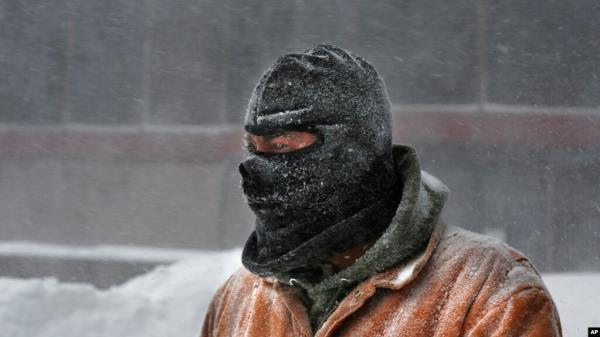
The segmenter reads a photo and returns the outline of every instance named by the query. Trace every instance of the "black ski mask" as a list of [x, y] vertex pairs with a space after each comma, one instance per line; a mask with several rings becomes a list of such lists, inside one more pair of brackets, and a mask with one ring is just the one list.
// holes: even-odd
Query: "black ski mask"
[[269, 276], [304, 268], [320, 263], [329, 257], [379, 236], [385, 229], [393, 216], [400, 197], [393, 166], [391, 147], [391, 126], [390, 105], [384, 84], [373, 66], [353, 53], [331, 45], [319, 45], [303, 53], [283, 55], [263, 76], [254, 91], [245, 116], [245, 128], [247, 132], [258, 135], [269, 135], [288, 130], [310, 131], [317, 136], [318, 141], [307, 148], [283, 154], [268, 154], [249, 151], [247, 160], [239, 164], [243, 189], [250, 207], [256, 215], [256, 228], [245, 245], [242, 260], [246, 268], [258, 275]]

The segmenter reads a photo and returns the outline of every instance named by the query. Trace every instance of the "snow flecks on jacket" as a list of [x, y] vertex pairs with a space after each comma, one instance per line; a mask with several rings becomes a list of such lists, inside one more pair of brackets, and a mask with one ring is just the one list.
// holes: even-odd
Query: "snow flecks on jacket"
[[[537, 273], [519, 252], [495, 240], [455, 228], [448, 228], [437, 245], [430, 244], [427, 249], [431, 254], [423, 267], [412, 281], [398, 289], [394, 288], [395, 281], [404, 277], [406, 271], [402, 266], [367, 279], [354, 289], [362, 291], [360, 296], [352, 290], [314, 336], [318, 337], [337, 336], [392, 336], [421, 337], [442, 336], [446, 337], [459, 336], [477, 337], [490, 336], [552, 337], [561, 336], [559, 319], [554, 304]], [[262, 336], [259, 331], [269, 328], [269, 336], [306, 336], [307, 329], [298, 329], [307, 323], [292, 316], [280, 295], [273, 296], [274, 285], [263, 281], [259, 296], [269, 296], [272, 303], [268, 309], [256, 303], [257, 299], [242, 287], [233, 284], [253, 284], [258, 277], [241, 270], [228, 283], [224, 290], [217, 295], [214, 303], [225, 309], [209, 311], [204, 337], [241, 335], [248, 336]], [[236, 321], [240, 319], [253, 319], [253, 327], [242, 331], [218, 328], [209, 322]], [[277, 310], [288, 310], [288, 315], [283, 315]], [[288, 297], [288, 301], [293, 301], [293, 297]]]

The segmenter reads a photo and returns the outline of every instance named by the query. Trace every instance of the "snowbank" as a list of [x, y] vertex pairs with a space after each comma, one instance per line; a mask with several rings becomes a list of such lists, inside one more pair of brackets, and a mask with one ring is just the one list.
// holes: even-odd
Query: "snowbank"
[[[61, 283], [53, 279], [0, 279], [0, 337], [113, 337], [124, 336], [131, 337], [176, 336], [187, 337], [198, 336], [207, 303], [216, 289], [240, 263], [240, 250], [233, 250], [217, 253], [208, 253], [164, 267], [160, 267], [149, 273], [136, 278], [120, 286], [102, 291], [86, 284]], [[548, 274], [544, 278], [558, 306], [563, 323], [565, 336], [585, 336], [588, 326], [600, 326], [597, 304], [600, 300], [600, 273], [584, 274]]]
[[233, 250], [219, 253], [208, 253], [168, 266], [159, 267], [147, 274], [133, 279], [123, 285], [102, 291], [85, 284], [61, 283], [53, 279], [33, 279], [29, 280], [0, 278], [0, 337], [158, 337], [173, 336], [190, 337], [199, 335], [206, 304], [216, 289], [240, 264], [240, 250]]
[[557, 273], [543, 275], [544, 281], [552, 296], [559, 311], [563, 328], [563, 335], [566, 337], [587, 336], [587, 327], [600, 327], [600, 273]]

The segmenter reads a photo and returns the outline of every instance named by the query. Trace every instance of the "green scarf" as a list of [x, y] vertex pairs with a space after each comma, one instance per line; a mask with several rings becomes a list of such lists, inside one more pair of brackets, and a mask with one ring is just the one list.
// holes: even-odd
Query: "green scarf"
[[403, 145], [394, 145], [393, 150], [396, 172], [399, 178], [402, 197], [398, 205], [394, 216], [385, 232], [365, 254], [360, 257], [350, 266], [342, 270], [337, 270], [331, 265], [327, 263], [316, 265], [314, 270], [309, 273], [297, 274], [289, 273], [276, 276], [280, 281], [298, 287], [299, 294], [306, 306], [313, 330], [317, 330], [352, 288], [361, 281], [380, 272], [387, 270], [421, 252], [426, 246], [437, 222], [449, 192], [448, 188], [436, 178], [421, 170], [416, 151], [411, 147]]

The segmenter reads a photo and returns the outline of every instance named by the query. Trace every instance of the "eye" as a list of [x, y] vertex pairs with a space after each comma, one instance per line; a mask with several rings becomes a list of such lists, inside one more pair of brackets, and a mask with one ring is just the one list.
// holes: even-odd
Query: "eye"
[[268, 135], [262, 135], [246, 134], [246, 141], [248, 149], [252, 152], [281, 154], [296, 151], [313, 145], [317, 140], [317, 136], [313, 133], [305, 131], [284, 131], [284, 132]]

